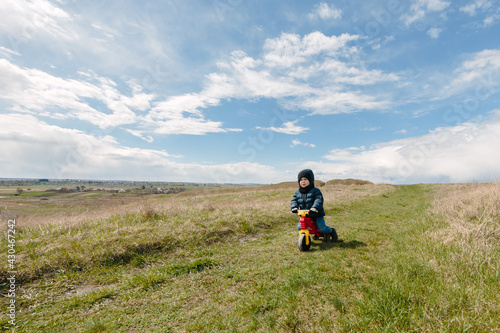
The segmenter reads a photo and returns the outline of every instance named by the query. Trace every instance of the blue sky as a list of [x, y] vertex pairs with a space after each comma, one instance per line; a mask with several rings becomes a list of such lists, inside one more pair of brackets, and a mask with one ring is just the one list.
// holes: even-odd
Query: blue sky
[[293, 180], [302, 168], [312, 168], [318, 179], [357, 178], [390, 183], [497, 181], [500, 177], [500, 3], [492, 0], [330, 1], [254, 1], [232, 0], [198, 1], [138, 1], [0, 0], [0, 177], [65, 178], [248, 183], [272, 183]]

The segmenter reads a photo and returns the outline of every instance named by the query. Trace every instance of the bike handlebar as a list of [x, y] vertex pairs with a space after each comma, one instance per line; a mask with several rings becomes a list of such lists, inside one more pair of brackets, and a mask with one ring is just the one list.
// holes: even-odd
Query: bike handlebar
[[298, 213], [298, 215], [302, 216], [306, 216], [309, 215], [309, 210], [299, 210]]

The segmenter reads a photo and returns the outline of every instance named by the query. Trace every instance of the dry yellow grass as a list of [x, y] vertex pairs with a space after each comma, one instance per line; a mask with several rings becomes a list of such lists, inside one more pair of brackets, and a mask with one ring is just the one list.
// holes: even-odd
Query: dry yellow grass
[[440, 187], [436, 190], [435, 199], [432, 209], [430, 213], [437, 216], [440, 221], [446, 221], [447, 227], [438, 231], [433, 233], [433, 237], [440, 239], [445, 243], [460, 243], [465, 246], [483, 247], [500, 246], [500, 184], [496, 183], [482, 184], [447, 184]]
[[321, 188], [324, 198], [326, 204], [330, 203], [334, 204], [339, 201], [348, 201], [353, 200], [364, 197], [380, 195], [394, 191], [397, 188], [393, 185], [384, 184], [352, 185], [345, 185], [343, 184], [329, 185], [328, 184]]
[[[113, 200], [106, 198], [108, 202], [103, 207], [82, 210], [76, 209], [49, 215], [38, 214], [26, 216], [20, 216], [17, 220], [18, 226], [22, 228], [41, 227], [50, 225], [65, 229], [77, 227], [90, 221], [103, 220], [119, 215], [138, 213], [144, 216], [166, 211], [204, 210], [209, 211], [228, 209], [274, 207], [278, 209], [288, 210], [290, 200], [297, 187], [296, 182], [288, 182], [279, 184], [252, 188], [230, 188], [199, 190], [186, 191], [170, 197], [160, 198], [142, 197]], [[337, 184], [320, 187], [325, 199], [325, 205], [333, 205], [340, 201], [348, 201], [363, 197], [382, 194], [394, 190], [394, 185], [365, 185], [359, 186]], [[73, 200], [66, 203], [70, 206], [80, 207], [78, 200]], [[40, 210], [44, 210], [41, 205]]]
[[471, 307], [478, 313], [484, 313], [484, 307], [492, 306], [498, 294], [498, 283], [496, 288], [480, 288], [479, 284], [487, 284], [498, 278], [498, 272], [500, 268], [498, 261], [500, 244], [500, 184], [447, 184], [435, 189], [434, 202], [427, 214], [428, 221], [435, 221], [435, 227], [426, 233], [432, 239], [434, 257], [430, 262], [433, 267], [443, 275], [447, 282], [460, 287], [464, 290], [469, 290], [466, 295], [475, 294], [482, 301]]

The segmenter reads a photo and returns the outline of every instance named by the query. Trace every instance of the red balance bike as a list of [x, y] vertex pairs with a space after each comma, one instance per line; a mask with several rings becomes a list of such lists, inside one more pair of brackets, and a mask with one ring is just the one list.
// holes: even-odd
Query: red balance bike
[[309, 217], [309, 210], [299, 210], [298, 214], [300, 217], [300, 228], [298, 242], [298, 247], [300, 251], [309, 251], [311, 244], [311, 234], [315, 240], [322, 237], [324, 242], [330, 242], [331, 238], [331, 234], [323, 234], [318, 231], [316, 223], [316, 219]]

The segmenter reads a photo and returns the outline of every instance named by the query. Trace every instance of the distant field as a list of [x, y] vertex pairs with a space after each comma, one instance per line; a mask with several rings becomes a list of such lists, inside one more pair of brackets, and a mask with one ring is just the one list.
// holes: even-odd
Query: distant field
[[[57, 223], [77, 218], [89, 219], [93, 216], [103, 216], [116, 213], [121, 209], [134, 209], [126, 205], [137, 205], [152, 198], [163, 198], [174, 194], [165, 194], [156, 192], [158, 185], [149, 185], [143, 188], [128, 184], [105, 184], [105, 186], [81, 186], [72, 184], [58, 183], [54, 185], [46, 185], [0, 186], [0, 218], [18, 217], [21, 225], [27, 225], [51, 223]], [[188, 185], [179, 186], [164, 186], [165, 189], [169, 188], [183, 191], [206, 189], [225, 188], [213, 185], [200, 186]], [[117, 193], [123, 189], [126, 193]], [[82, 190], [75, 191], [76, 186]]]
[[[400, 186], [367, 184], [355, 185], [328, 182], [320, 188], [325, 197], [326, 222], [338, 230], [339, 242], [325, 244], [315, 240], [310, 252], [299, 252], [297, 248], [297, 216], [289, 212], [289, 202], [296, 187], [295, 183], [243, 188], [196, 189], [173, 195], [141, 195], [137, 193], [60, 193], [52, 196], [24, 195], [0, 198], [3, 234], [1, 252], [7, 253], [7, 216], [16, 215], [17, 318], [16, 332], [500, 332], [500, 184], [447, 184]], [[2, 281], [6, 281], [8, 268], [1, 269]], [[4, 315], [0, 327], [11, 327]], [[1, 294], [6, 294], [8, 287], [5, 283]]]

